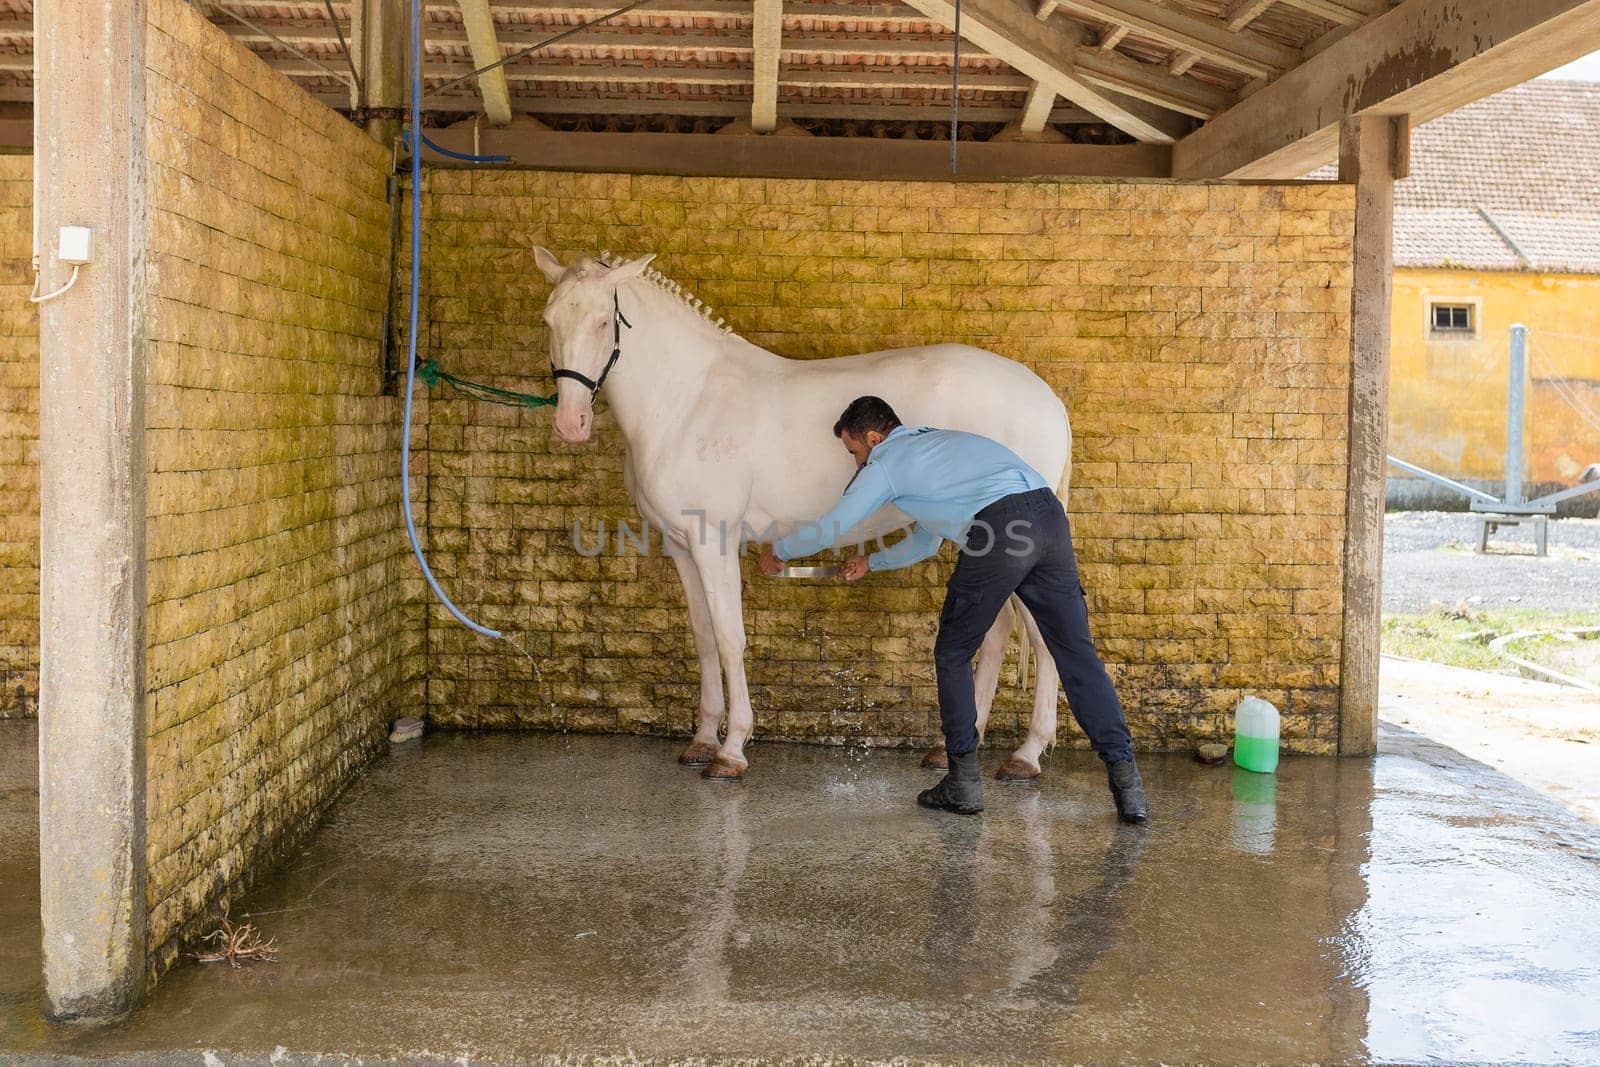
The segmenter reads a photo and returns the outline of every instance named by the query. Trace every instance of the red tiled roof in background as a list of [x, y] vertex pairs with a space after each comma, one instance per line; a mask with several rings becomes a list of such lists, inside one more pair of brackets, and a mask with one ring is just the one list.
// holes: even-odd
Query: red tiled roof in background
[[1394, 256], [1396, 266], [1461, 268], [1600, 274], [1600, 83], [1535, 80], [1480, 100], [1416, 128], [1412, 135], [1410, 177], [1396, 184]]

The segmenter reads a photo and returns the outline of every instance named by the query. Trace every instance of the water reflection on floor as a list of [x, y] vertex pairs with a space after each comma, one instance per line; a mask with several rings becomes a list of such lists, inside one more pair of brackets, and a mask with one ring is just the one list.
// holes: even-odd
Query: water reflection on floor
[[1600, 846], [1589, 829], [1491, 771], [1415, 738], [1389, 733], [1379, 760], [1288, 759], [1274, 779], [1167, 755], [1144, 760], [1157, 820], [1145, 831], [1115, 824], [1100, 769], [1085, 754], [1057, 753], [1040, 786], [990, 787], [986, 815], [971, 820], [920, 811], [909, 800], [929, 778], [910, 753], [760, 745], [745, 784], [709, 784], [672, 763], [674, 744], [647, 739], [436, 734], [379, 762], [347, 793], [311, 845], [236, 907], [279, 941], [282, 962], [239, 970], [185, 965], [170, 974], [137, 1018], [103, 1033], [58, 1032], [37, 1021], [37, 990], [0, 989], [0, 1046], [82, 1053], [205, 1049], [518, 1058], [542, 1055], [931, 1057], [938, 1060], [1600, 1062]]

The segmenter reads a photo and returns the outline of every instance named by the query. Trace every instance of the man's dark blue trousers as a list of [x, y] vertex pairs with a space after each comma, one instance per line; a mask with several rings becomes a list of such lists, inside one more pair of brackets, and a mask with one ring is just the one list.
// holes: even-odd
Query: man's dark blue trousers
[[1094, 646], [1089, 629], [1087, 610], [1064, 509], [1049, 488], [1010, 495], [986, 507], [975, 517], [957, 565], [949, 580], [934, 651], [942, 726], [948, 753], [961, 756], [979, 747], [972, 659], [1009, 597], [1015, 593], [1031, 612], [1057, 667], [1073, 714], [1099, 756], [1109, 764], [1132, 758], [1131, 739], [1115, 689]]

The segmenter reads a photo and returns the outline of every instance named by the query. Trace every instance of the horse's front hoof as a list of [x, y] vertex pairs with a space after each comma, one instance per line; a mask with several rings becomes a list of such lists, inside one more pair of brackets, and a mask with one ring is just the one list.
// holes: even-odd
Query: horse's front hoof
[[1009, 782], [1025, 782], [1038, 778], [1042, 773], [1040, 768], [1016, 756], [1012, 756], [1000, 767], [996, 774], [997, 779]]
[[721, 756], [715, 756], [701, 773], [703, 778], [713, 780], [743, 780], [748, 766], [747, 762], [737, 761]]
[[921, 761], [921, 767], [940, 770], [948, 770], [948, 758], [945, 746], [937, 745], [927, 751]]
[[678, 756], [678, 762], [685, 766], [705, 766], [714, 760], [718, 751], [718, 745], [702, 742], [693, 742]]

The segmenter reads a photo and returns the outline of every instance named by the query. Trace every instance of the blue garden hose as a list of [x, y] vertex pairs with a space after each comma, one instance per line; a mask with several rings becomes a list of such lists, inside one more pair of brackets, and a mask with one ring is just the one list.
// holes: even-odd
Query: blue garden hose
[[484, 636], [509, 640], [503, 633], [477, 623], [458, 608], [440, 586], [427, 561], [419, 540], [413, 517], [409, 473], [414, 384], [417, 359], [417, 338], [419, 311], [421, 204], [421, 99], [422, 93], [421, 0], [412, 0], [412, 43], [411, 120], [409, 142], [412, 183], [411, 260], [407, 371], [401, 449], [403, 512], [412, 549], [428, 584], [441, 603], [465, 626]]
[[[510, 163], [510, 157], [505, 155], [476, 155], [454, 151], [438, 144], [424, 134], [420, 136], [422, 144], [436, 153], [461, 161], [486, 163]], [[413, 122], [417, 121], [414, 115]]]

